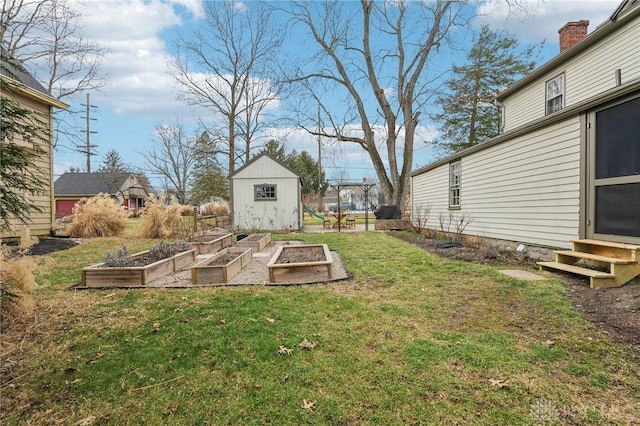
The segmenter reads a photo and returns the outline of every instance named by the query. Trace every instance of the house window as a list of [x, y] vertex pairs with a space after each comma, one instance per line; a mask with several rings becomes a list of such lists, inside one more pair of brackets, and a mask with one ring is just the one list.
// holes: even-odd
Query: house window
[[548, 115], [558, 111], [562, 109], [564, 105], [564, 95], [565, 89], [564, 78], [564, 74], [561, 74], [546, 82], [546, 115]]
[[458, 162], [450, 163], [449, 190], [449, 208], [460, 208], [461, 174], [461, 161], [456, 161]]
[[254, 201], [275, 201], [277, 198], [277, 186], [269, 184], [264, 184], [260, 185], [254, 185]]

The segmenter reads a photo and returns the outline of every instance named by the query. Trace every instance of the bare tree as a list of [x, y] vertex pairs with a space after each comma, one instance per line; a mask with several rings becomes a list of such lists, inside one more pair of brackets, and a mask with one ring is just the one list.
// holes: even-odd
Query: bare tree
[[[233, 173], [237, 160], [248, 159], [251, 146], [264, 121], [265, 108], [277, 98], [277, 88], [269, 77], [268, 66], [281, 44], [283, 34], [271, 23], [270, 12], [258, 3], [241, 3], [230, 0], [219, 2], [204, 2], [208, 25], [191, 39], [182, 39], [176, 43], [176, 55], [170, 64], [180, 88], [179, 97], [191, 105], [201, 106], [212, 111], [213, 119], [223, 120], [214, 129], [208, 128], [213, 141], [223, 146], [218, 152], [229, 155], [228, 173]], [[244, 147], [237, 147], [237, 136], [244, 140]]]
[[[82, 16], [69, 0], [2, 0], [0, 32], [0, 42], [6, 53], [28, 68], [42, 83], [52, 96], [61, 99], [72, 99], [75, 94], [101, 88], [105, 77], [100, 72], [102, 59], [107, 50], [97, 44], [86, 40], [82, 34]], [[79, 137], [76, 131], [71, 131], [74, 111], [58, 111], [57, 129], [55, 135], [54, 148], [58, 143], [58, 138], [62, 136], [71, 139]]]
[[196, 160], [196, 136], [191, 137], [185, 134], [184, 128], [181, 122], [177, 121], [174, 125], [170, 125], [156, 124], [155, 131], [158, 139], [153, 149], [146, 152], [146, 154], [148, 164], [146, 169], [149, 173], [161, 176], [165, 182], [165, 190], [175, 193], [180, 203], [185, 203], [188, 190], [188, 185], [191, 172]]
[[[338, 2], [309, 3], [293, 2], [290, 12], [294, 22], [306, 27], [319, 49], [312, 62], [318, 66], [311, 70], [307, 67], [289, 80], [303, 86], [311, 95], [308, 99], [319, 104], [330, 126], [318, 131], [310, 127], [307, 131], [345, 143], [357, 144], [368, 154], [378, 177], [380, 188], [387, 202], [402, 207], [408, 192], [409, 176], [412, 167], [414, 139], [422, 108], [434, 93], [430, 84], [437, 75], [427, 72], [428, 66], [434, 62], [433, 56], [447, 39], [451, 28], [458, 23], [464, 3], [440, 0], [428, 2], [395, 1], [378, 3], [371, 0], [361, 0], [359, 8], [349, 8]], [[348, 107], [342, 111], [329, 108], [328, 98], [323, 93], [330, 93], [334, 103], [338, 93]], [[314, 117], [303, 113], [302, 119], [314, 124]], [[315, 108], [305, 105], [304, 111], [314, 112]]]

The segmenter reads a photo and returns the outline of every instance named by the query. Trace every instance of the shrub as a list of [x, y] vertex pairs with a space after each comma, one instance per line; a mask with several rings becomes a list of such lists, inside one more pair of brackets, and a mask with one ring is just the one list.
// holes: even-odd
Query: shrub
[[183, 222], [182, 217], [182, 212], [186, 206], [180, 205], [173, 205], [166, 208], [163, 206], [161, 200], [148, 200], [144, 209], [141, 215], [141, 234], [143, 238], [169, 238], [187, 235], [188, 231]]
[[126, 214], [121, 206], [118, 206], [112, 198], [105, 194], [101, 194], [76, 204], [73, 210], [73, 220], [68, 230], [70, 235], [76, 237], [88, 238], [93, 237], [106, 237], [115, 236], [121, 234], [125, 226]]
[[16, 255], [12, 255], [6, 246], [0, 246], [0, 318], [3, 325], [7, 320], [16, 319], [31, 314], [35, 307], [35, 301], [31, 293], [35, 289], [36, 285], [35, 279], [33, 273], [36, 267], [36, 263], [30, 258], [19, 253]]
[[230, 211], [229, 204], [226, 202], [210, 202], [203, 204], [200, 208], [200, 214], [204, 216], [223, 216], [228, 215]]
[[124, 245], [115, 255], [110, 252], [106, 253], [104, 258], [104, 262], [105, 266], [110, 267], [127, 267], [131, 260], [131, 256]]

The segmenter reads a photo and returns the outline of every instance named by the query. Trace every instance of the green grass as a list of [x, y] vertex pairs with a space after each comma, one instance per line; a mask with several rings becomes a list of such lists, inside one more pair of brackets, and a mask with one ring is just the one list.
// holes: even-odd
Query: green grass
[[[325, 243], [339, 253], [353, 279], [332, 284], [283, 287], [254, 286], [226, 288], [69, 291], [68, 286], [79, 280], [79, 268], [100, 261], [105, 250], [114, 250], [126, 243], [131, 252], [153, 245], [155, 241], [135, 241], [131, 238], [90, 240], [73, 249], [46, 256], [49, 267], [39, 274], [39, 313], [34, 323], [26, 324], [23, 332], [3, 335], [3, 360], [15, 387], [2, 387], [2, 424], [78, 423], [87, 419], [95, 424], [433, 424], [632, 424], [640, 419], [640, 370], [630, 350], [611, 341], [583, 319], [571, 306], [566, 285], [558, 279], [527, 283], [496, 273], [497, 268], [441, 259], [384, 233], [366, 233], [294, 234], [274, 235], [274, 239], [302, 239], [309, 243]], [[314, 349], [301, 349], [298, 344], [305, 338], [318, 344]], [[289, 355], [278, 353], [280, 345], [293, 350]]]

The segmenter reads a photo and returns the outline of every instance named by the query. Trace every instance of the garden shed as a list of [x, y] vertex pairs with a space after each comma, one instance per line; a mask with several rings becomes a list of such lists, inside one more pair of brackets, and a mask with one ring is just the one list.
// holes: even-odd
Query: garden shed
[[230, 175], [231, 185], [231, 208], [234, 228], [252, 230], [301, 230], [303, 221], [302, 196], [302, 180], [300, 175], [290, 168], [267, 153], [263, 153], [257, 156], [247, 164]]

